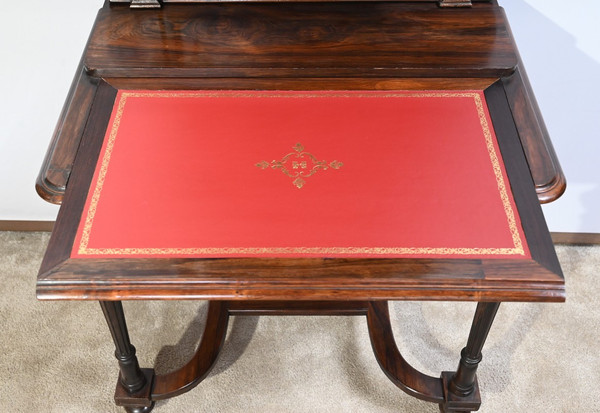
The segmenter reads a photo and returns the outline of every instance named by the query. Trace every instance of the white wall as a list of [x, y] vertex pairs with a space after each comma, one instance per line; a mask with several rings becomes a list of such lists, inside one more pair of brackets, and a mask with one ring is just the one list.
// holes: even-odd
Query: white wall
[[[500, 0], [506, 10], [536, 95], [568, 180], [568, 191], [559, 201], [543, 208], [551, 230], [570, 232], [600, 232], [600, 175], [600, 41], [600, 0], [579, 0], [569, 3], [559, 0]], [[3, 19], [0, 28], [0, 84], [0, 220], [54, 220], [58, 208], [42, 201], [34, 191], [34, 182], [97, 10], [103, 3], [99, 0], [32, 0], [6, 2], [0, 10]]]
[[1, 21], [0, 30], [0, 220], [54, 220], [59, 207], [48, 204], [38, 197], [35, 188], [35, 181], [91, 27], [102, 2], [95, 0], [24, 0], [20, 1], [3, 1], [0, 10]]
[[600, 92], [600, 0], [580, 0], [569, 2], [558, 0], [504, 0], [502, 4], [506, 11], [539, 104], [567, 179], [567, 193], [557, 201], [543, 208], [551, 231], [600, 233]]

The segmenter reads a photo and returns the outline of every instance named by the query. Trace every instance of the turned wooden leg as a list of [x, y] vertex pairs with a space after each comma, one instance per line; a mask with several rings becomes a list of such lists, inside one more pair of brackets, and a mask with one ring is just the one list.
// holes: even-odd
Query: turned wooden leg
[[120, 371], [115, 398], [116, 404], [124, 407], [127, 412], [132, 413], [146, 413], [151, 411], [153, 407], [153, 403], [150, 399], [152, 381], [154, 373], [152, 369], [140, 369], [136, 354], [135, 348], [130, 342], [121, 301], [101, 301], [100, 304], [107, 322], [116, 348], [115, 355], [119, 363]]
[[461, 351], [461, 359], [456, 373], [448, 372], [441, 373], [444, 386], [445, 402], [440, 407], [443, 412], [468, 412], [476, 410], [480, 407], [481, 402], [476, 377], [476, 370], [482, 358], [481, 351], [486, 340], [490, 329], [500, 304], [496, 302], [491, 303], [479, 303], [477, 307], [473, 322], [466, 347]]

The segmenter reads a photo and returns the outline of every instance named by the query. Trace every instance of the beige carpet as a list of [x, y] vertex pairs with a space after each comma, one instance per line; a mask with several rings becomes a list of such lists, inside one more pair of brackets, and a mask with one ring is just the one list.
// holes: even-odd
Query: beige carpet
[[[437, 412], [437, 406], [408, 397], [388, 381], [377, 365], [371, 350], [364, 317], [237, 317], [230, 323], [230, 332], [217, 366], [206, 380], [186, 395], [157, 404], [156, 412]], [[2, 325], [0, 336], [0, 412], [121, 412], [112, 402], [118, 367], [112, 355], [114, 350], [98, 304], [94, 302], [37, 302], [34, 293], [36, 275], [49, 234], [0, 232], [0, 314]], [[557, 247], [567, 280], [567, 304], [533, 304], [507, 303], [502, 305], [484, 351], [484, 359], [479, 370], [484, 412], [600, 412], [600, 352], [597, 347], [600, 340], [599, 276], [594, 270], [600, 269], [600, 247]], [[464, 345], [474, 307], [472, 303], [402, 303], [394, 303], [391, 309], [396, 339], [404, 356], [418, 368], [435, 376], [442, 370], [455, 370], [460, 350]], [[142, 366], [156, 366], [163, 373], [172, 363], [182, 363], [192, 353], [203, 324], [206, 307], [205, 302], [125, 302], [132, 339], [137, 348]]]

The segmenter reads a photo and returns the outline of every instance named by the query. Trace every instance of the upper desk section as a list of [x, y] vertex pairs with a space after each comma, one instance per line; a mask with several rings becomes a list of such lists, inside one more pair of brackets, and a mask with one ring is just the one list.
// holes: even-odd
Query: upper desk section
[[470, 8], [441, 8], [434, 2], [400, 3], [376, 2], [350, 3], [229, 3], [193, 5], [166, 4], [162, 9], [139, 10], [123, 4], [103, 8], [99, 13], [84, 59], [85, 66], [91, 75], [105, 77], [333, 77], [346, 76], [373, 77], [501, 77], [509, 75], [515, 70], [518, 60], [503, 10], [489, 3], [476, 3]]
[[[64, 107], [37, 182], [37, 191], [46, 201], [61, 203], [69, 178], [74, 159], [89, 116], [95, 110], [92, 106], [98, 86], [103, 80], [117, 89], [172, 90], [432, 90], [484, 90], [497, 81], [502, 83], [525, 152], [540, 202], [550, 202], [559, 197], [565, 189], [565, 180], [521, 62], [504, 11], [495, 1], [475, 2], [447, 0], [442, 8], [438, 1], [386, 2], [270, 2], [237, 1], [214, 3], [189, 0], [182, 4], [164, 1], [161, 8], [131, 8], [131, 3], [106, 1], [99, 13]], [[140, 7], [146, 0], [137, 2]]]

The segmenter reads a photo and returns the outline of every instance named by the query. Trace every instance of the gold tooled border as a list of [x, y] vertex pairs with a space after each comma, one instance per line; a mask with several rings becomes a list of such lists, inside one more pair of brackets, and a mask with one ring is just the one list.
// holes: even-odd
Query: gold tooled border
[[[300, 255], [391, 255], [398, 256], [407, 255], [478, 256], [501, 255], [525, 255], [525, 251], [508, 191], [480, 93], [476, 91], [454, 92], [389, 92], [372, 94], [335, 92], [315, 94], [311, 93], [243, 92], [224, 93], [220, 92], [149, 92], [130, 91], [121, 92], [114, 119], [100, 165], [98, 175], [84, 222], [82, 234], [77, 253], [80, 256], [88, 255], [157, 256], [169, 255], [182, 256], [275, 255], [285, 255], [289, 254]], [[411, 98], [434, 97], [465, 97], [474, 99], [500, 196], [506, 216], [514, 246], [510, 248], [492, 248], [392, 247], [228, 247], [190, 248], [88, 248], [95, 215], [126, 103], [128, 98], [145, 97], [155, 97], [168, 98], [183, 97], [239, 97], [300, 98], [343, 97], [396, 97]]]

